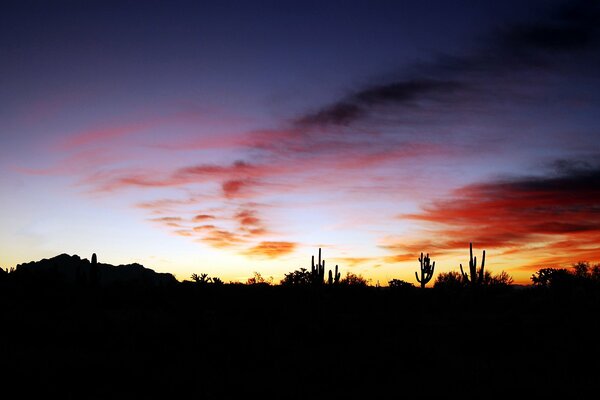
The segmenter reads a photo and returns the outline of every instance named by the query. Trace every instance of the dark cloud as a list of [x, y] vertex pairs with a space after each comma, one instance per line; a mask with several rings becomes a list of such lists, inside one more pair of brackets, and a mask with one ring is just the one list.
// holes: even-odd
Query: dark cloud
[[[333, 103], [299, 117], [295, 122], [299, 126], [348, 125], [371, 115], [383, 106], [393, 106], [392, 114], [410, 111], [410, 107], [417, 106], [445, 110], [467, 103], [472, 104], [483, 101], [490, 96], [496, 98], [501, 95], [501, 85], [505, 88], [518, 79], [516, 73], [532, 68], [551, 68], [556, 63], [555, 56], [572, 53], [584, 49], [598, 49], [600, 22], [600, 3], [592, 1], [571, 1], [531, 22], [508, 25], [490, 32], [476, 50], [466, 55], [441, 55], [433, 62], [416, 64], [401, 78], [361, 88]], [[590, 61], [571, 58], [567, 61], [573, 64]]]
[[562, 5], [555, 11], [549, 14], [546, 20], [538, 21], [528, 24], [521, 24], [515, 25], [502, 32], [501, 39], [507, 47], [516, 48], [527, 51], [538, 50], [552, 52], [565, 52], [576, 51], [597, 43], [600, 18], [600, 10], [599, 3], [595, 1], [570, 1]]
[[295, 122], [300, 125], [324, 125], [328, 124], [341, 125], [346, 125], [361, 117], [367, 115], [369, 108], [382, 104], [391, 103], [399, 105], [416, 105], [415, 102], [425, 97], [431, 100], [437, 100], [441, 95], [452, 94], [465, 88], [459, 82], [429, 79], [414, 79], [370, 87], [366, 88], [351, 95], [341, 101], [316, 112], [302, 117]]

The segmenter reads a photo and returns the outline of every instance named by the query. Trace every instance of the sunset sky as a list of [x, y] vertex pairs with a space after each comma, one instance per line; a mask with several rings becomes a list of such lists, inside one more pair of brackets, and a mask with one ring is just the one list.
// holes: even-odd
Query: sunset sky
[[26, 1], [1, 2], [0, 21], [0, 267], [8, 267], [65, 253], [90, 258], [95, 251], [100, 261], [117, 265], [136, 262], [184, 280], [196, 272], [244, 283], [255, 271], [277, 283], [287, 272], [310, 267], [310, 258], [321, 247], [327, 263], [384, 285], [393, 278], [414, 282], [420, 252], [429, 253], [439, 273], [454, 270], [468, 262], [470, 241], [478, 257], [485, 248], [487, 270], [510, 273], [517, 283], [530, 283], [530, 275], [542, 267], [567, 266], [580, 260], [600, 263], [600, 2], [592, 1], [235, 1]]

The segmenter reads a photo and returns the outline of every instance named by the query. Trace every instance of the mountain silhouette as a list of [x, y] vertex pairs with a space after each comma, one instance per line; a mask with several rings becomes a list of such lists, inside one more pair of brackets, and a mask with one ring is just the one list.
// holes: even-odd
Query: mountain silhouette
[[116, 266], [104, 263], [97, 263], [95, 253], [91, 260], [83, 259], [76, 255], [61, 254], [52, 258], [18, 264], [15, 269], [14, 273], [19, 281], [32, 281], [49, 284], [55, 283], [104, 287], [118, 285], [150, 286], [150, 287], [171, 285], [177, 283], [176, 277], [169, 273], [158, 273], [137, 263]]

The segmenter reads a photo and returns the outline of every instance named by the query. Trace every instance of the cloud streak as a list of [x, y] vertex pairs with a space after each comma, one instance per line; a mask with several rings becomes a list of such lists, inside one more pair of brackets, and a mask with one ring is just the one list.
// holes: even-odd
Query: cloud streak
[[[432, 62], [415, 64], [403, 77], [378, 83], [360, 88], [332, 103], [295, 119], [295, 123], [301, 127], [334, 125], [346, 126], [368, 118], [383, 119], [387, 116], [401, 114], [414, 114], [426, 109], [441, 111], [457, 110], [466, 105], [472, 106], [485, 101], [498, 101], [498, 97], [515, 97], [504, 88], [524, 82], [523, 73], [530, 71], [550, 70], [566, 62], [577, 69], [579, 62], [571, 57], [585, 50], [599, 50], [600, 5], [592, 1], [569, 1], [557, 9], [549, 11], [537, 21], [508, 25], [496, 30], [482, 41], [476, 50], [467, 55], [457, 56], [442, 55]], [[598, 63], [598, 58], [585, 54], [586, 62]], [[533, 84], [530, 79], [527, 84]]]
[[470, 185], [457, 189], [446, 199], [436, 201], [425, 207], [421, 212], [401, 215], [401, 219], [416, 221], [425, 224], [429, 236], [434, 236], [436, 240], [430, 240], [399, 242], [385, 246], [389, 251], [402, 252], [398, 257], [400, 261], [407, 254], [414, 254], [425, 249], [435, 249], [439, 255], [457, 249], [464, 249], [466, 243], [475, 242], [478, 247], [507, 250], [523, 248], [540, 243], [547, 243], [543, 250], [560, 253], [568, 248], [570, 253], [558, 258], [564, 260], [581, 251], [588, 255], [600, 256], [600, 192], [600, 167], [571, 164], [568, 168], [562, 167], [542, 176], [517, 177]]

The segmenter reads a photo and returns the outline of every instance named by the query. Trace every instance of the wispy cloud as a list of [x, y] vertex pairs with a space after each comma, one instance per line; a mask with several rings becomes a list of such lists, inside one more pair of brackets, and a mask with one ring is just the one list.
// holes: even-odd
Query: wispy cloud
[[497, 102], [502, 98], [515, 100], [515, 92], [508, 90], [516, 85], [526, 83], [529, 87], [534, 83], [533, 78], [560, 66], [562, 74], [566, 63], [577, 70], [582, 68], [581, 61], [585, 60], [587, 66], [591, 62], [598, 66], [598, 57], [592, 53], [599, 49], [600, 6], [596, 2], [583, 0], [566, 2], [559, 8], [550, 10], [536, 20], [525, 23], [516, 23], [500, 27], [486, 36], [472, 51], [462, 55], [440, 55], [433, 61], [426, 63], [417, 63], [401, 74], [399, 78], [386, 80], [356, 89], [338, 100], [299, 117], [294, 122], [300, 126], [348, 125], [366, 118], [384, 120], [391, 116], [399, 121], [405, 120], [401, 115], [422, 115], [423, 110], [434, 110], [438, 113], [462, 110], [465, 106], [481, 108], [482, 103]]
[[276, 258], [284, 255], [292, 253], [296, 248], [297, 244], [292, 242], [270, 241], [264, 241], [251, 248], [243, 253], [248, 256], [257, 257]]

